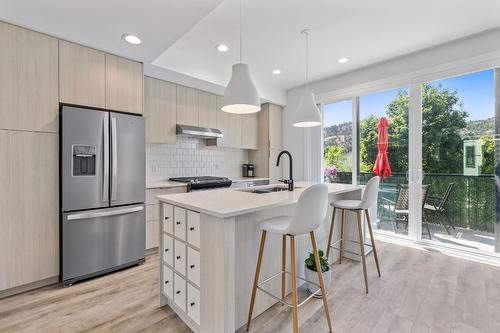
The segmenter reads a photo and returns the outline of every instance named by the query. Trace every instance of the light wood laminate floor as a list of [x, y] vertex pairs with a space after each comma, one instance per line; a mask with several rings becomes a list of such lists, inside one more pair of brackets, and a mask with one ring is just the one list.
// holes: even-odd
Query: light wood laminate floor
[[[378, 279], [372, 255], [368, 256], [368, 271], [370, 294], [365, 295], [360, 264], [352, 261], [334, 265], [329, 303], [335, 332], [500, 332], [500, 268], [463, 260], [441, 254], [378, 242], [382, 276]], [[168, 307], [158, 308], [158, 254], [149, 251], [145, 264], [81, 283], [68, 288], [52, 286], [0, 300], [0, 332], [189, 332], [188, 328]], [[291, 332], [292, 314], [288, 308], [276, 305], [252, 322], [252, 332]], [[321, 300], [313, 300], [299, 310], [299, 316], [301, 332], [326, 332], [327, 325], [324, 316]], [[256, 297], [268, 297], [259, 292]]]

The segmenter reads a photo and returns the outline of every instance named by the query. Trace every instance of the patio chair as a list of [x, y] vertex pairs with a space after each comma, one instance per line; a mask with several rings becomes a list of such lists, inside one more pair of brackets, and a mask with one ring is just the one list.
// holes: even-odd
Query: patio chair
[[[397, 197], [395, 202], [383, 197], [383, 204], [392, 213], [394, 226], [394, 230], [396, 233], [400, 222], [405, 224], [405, 230], [408, 226], [409, 208], [409, 188], [407, 184], [401, 184], [398, 193]], [[422, 221], [425, 225], [430, 239], [431, 239], [431, 235], [429, 227], [427, 221], [425, 217], [424, 206], [427, 200], [427, 198], [430, 192], [430, 185], [422, 185]]]
[[445, 192], [442, 197], [429, 197], [423, 209], [431, 213], [441, 215], [447, 221], [444, 223], [443, 219], [438, 219], [438, 221], [445, 229], [450, 236], [451, 234], [449, 230], [450, 225], [454, 229], [455, 229], [454, 225], [450, 221], [446, 208], [447, 203], [452, 192], [456, 183], [452, 182], [448, 186]]

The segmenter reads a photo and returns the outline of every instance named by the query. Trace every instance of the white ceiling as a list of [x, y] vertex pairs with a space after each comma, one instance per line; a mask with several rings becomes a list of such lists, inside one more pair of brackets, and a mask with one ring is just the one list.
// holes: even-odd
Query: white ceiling
[[[0, 19], [9, 22], [65, 39], [148, 63], [152, 61], [160, 54], [169, 47], [218, 5], [224, 0], [0, 0]], [[126, 43], [120, 38], [123, 33], [135, 33], [142, 39], [142, 44], [138, 46]]]
[[[304, 39], [300, 32], [303, 28], [311, 28], [310, 45], [310, 79], [315, 80], [338, 74], [500, 26], [500, 0], [416, 0], [412, 1], [390, 0], [243, 0], [244, 32], [243, 61], [250, 64], [252, 75], [263, 98], [270, 100], [281, 100], [285, 90], [302, 84], [304, 79]], [[0, 0], [0, 19], [103, 50], [142, 61], [153, 73], [156, 65], [159, 73], [174, 73], [169, 77], [193, 77], [212, 86], [225, 86], [229, 79], [232, 64], [238, 61], [238, 0], [13, 0]], [[144, 42], [138, 46], [126, 44], [119, 37], [126, 32], [137, 33]], [[230, 46], [230, 52], [220, 53], [213, 48], [220, 41]], [[336, 62], [339, 57], [348, 57], [351, 62], [341, 65]], [[271, 70], [279, 67], [283, 73], [273, 77]]]

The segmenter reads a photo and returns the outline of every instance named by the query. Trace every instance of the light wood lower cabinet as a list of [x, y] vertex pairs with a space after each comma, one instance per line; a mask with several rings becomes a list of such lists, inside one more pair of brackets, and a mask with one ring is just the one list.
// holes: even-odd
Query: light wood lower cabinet
[[200, 253], [203, 249], [200, 249], [199, 238], [200, 240], [200, 213], [178, 207], [165, 203], [161, 203], [159, 210], [160, 220], [169, 221], [173, 211], [174, 221], [182, 221], [181, 225], [176, 223], [172, 229], [169, 224], [163, 223], [160, 226], [159, 231], [161, 235], [160, 254], [160, 285], [162, 305], [169, 304], [174, 310], [190, 327], [194, 332], [199, 332], [200, 318], [200, 305], [201, 301], [200, 294], [200, 274], [201, 270]]
[[54, 38], [6, 23], [0, 22], [0, 129], [6, 129], [51, 132], [58, 132], [58, 40]]
[[164, 225], [164, 229], [169, 231], [169, 233], [173, 234], [173, 208], [171, 205], [165, 208], [166, 215], [160, 219], [159, 214], [159, 203], [155, 196], [161, 195], [186, 192], [186, 187], [177, 187], [173, 188], [146, 189], [146, 249], [154, 248], [159, 246], [159, 221]]
[[0, 130], [0, 254], [0, 291], [58, 276], [59, 272], [59, 227], [58, 202], [59, 198], [58, 171], [58, 134]]

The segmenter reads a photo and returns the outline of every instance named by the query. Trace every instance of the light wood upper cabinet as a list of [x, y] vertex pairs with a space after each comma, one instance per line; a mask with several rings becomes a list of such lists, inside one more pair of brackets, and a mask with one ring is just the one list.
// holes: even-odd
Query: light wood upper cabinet
[[177, 86], [172, 83], [149, 77], [145, 77], [144, 88], [145, 99], [144, 100], [144, 112], [146, 127], [146, 142], [153, 143], [175, 143], [176, 139], [176, 126], [177, 120], [176, 109]]
[[217, 96], [211, 93], [206, 92], [202, 91], [198, 91], [198, 102], [199, 122], [199, 126], [202, 127], [212, 128], [216, 128], [217, 124]]
[[0, 22], [0, 129], [28, 130], [50, 132], [58, 132], [58, 40], [54, 38], [6, 23]]
[[60, 95], [60, 102], [95, 107], [106, 108], [105, 87], [105, 79], [106, 75], [105, 68], [105, 53], [97, 50], [61, 40], [59, 43], [59, 71], [60, 83], [59, 87]]
[[0, 290], [6, 289], [58, 276], [59, 272], [59, 241], [58, 146], [58, 135], [51, 133], [39, 133], [33, 132], [0, 130], [0, 189], [0, 254]]
[[277, 168], [275, 165], [277, 156], [282, 149], [282, 107], [268, 103], [266, 103], [261, 106], [261, 110], [258, 115], [258, 131], [259, 135], [258, 142], [258, 149], [249, 152], [249, 162], [255, 164], [255, 173], [257, 177], [270, 177], [272, 183], [276, 183], [282, 176], [281, 166]]
[[217, 139], [217, 145], [221, 147], [236, 148], [241, 148], [242, 137], [241, 128], [242, 124], [240, 115], [228, 113], [221, 110], [222, 102], [222, 96], [217, 96], [217, 129], [221, 130], [223, 134], [223, 138]]
[[271, 149], [282, 149], [283, 146], [282, 141], [282, 107], [272, 104], [268, 104], [269, 120], [269, 145]]
[[246, 149], [258, 149], [259, 135], [259, 124], [258, 117], [259, 113], [249, 114], [241, 115], [241, 144], [241, 148]]
[[198, 126], [199, 122], [198, 101], [198, 90], [191, 88], [179, 85], [177, 88], [177, 123], [183, 125]]
[[108, 109], [139, 114], [143, 114], [143, 68], [141, 63], [133, 61], [110, 54], [106, 54], [106, 108]]

